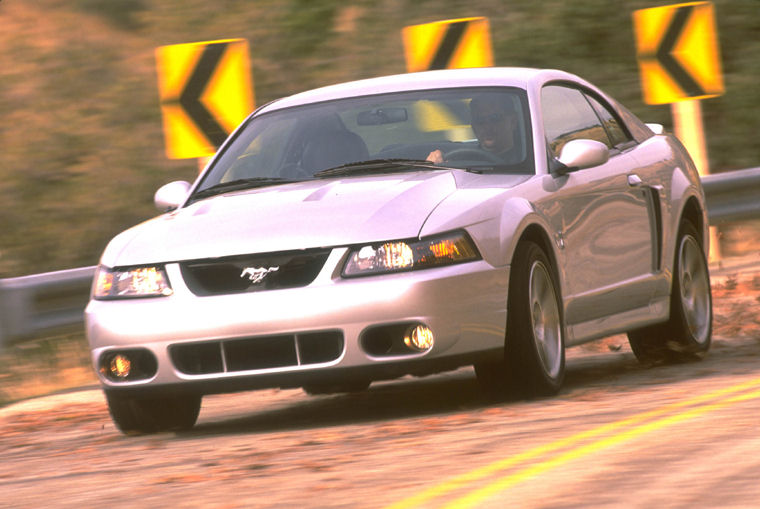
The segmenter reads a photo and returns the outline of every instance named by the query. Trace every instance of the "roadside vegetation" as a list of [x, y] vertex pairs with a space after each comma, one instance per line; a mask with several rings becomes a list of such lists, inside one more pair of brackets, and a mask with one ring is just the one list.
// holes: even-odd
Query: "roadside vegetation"
[[[312, 87], [353, 79], [406, 71], [400, 32], [403, 26], [450, 18], [480, 15], [490, 18], [495, 64], [561, 68], [584, 76], [607, 90], [648, 121], [671, 125], [669, 107], [642, 104], [631, 15], [633, 10], [668, 2], [637, 0], [544, 0], [540, 2], [476, 0], [466, 3], [444, 0], [426, 1], [246, 0], [71, 0], [36, 0], [32, 2], [8, 0], [1, 3], [0, 62], [0, 189], [4, 205], [0, 211], [0, 278], [96, 264], [103, 246], [116, 232], [153, 216], [152, 194], [159, 185], [174, 179], [193, 179], [198, 168], [196, 160], [170, 160], [165, 157], [154, 54], [156, 46], [242, 36], [251, 44], [252, 68], [257, 104]], [[752, 135], [760, 129], [757, 63], [760, 59], [758, 0], [717, 0], [716, 5], [727, 94], [703, 102], [711, 165], [716, 171], [758, 166], [758, 155]]]
[[[452, 0], [217, 0], [7, 0], [0, 2], [0, 148], [0, 278], [94, 265], [107, 241], [119, 231], [154, 216], [153, 193], [161, 184], [178, 179], [193, 180], [199, 168], [196, 160], [170, 160], [165, 157], [154, 53], [157, 46], [227, 38], [245, 38], [250, 42], [256, 104], [306, 89], [353, 79], [406, 72], [400, 31], [404, 26], [458, 17], [485, 16], [490, 19], [495, 65], [560, 68], [578, 74], [601, 86], [647, 121], [672, 126], [669, 107], [644, 105], [640, 88], [631, 14], [636, 9], [674, 3], [657, 0], [546, 0], [531, 2], [512, 0], [473, 0], [465, 3]], [[760, 59], [760, 17], [757, 0], [715, 0], [726, 90], [725, 96], [702, 102], [712, 171], [760, 166], [755, 133], [760, 131], [760, 95], [758, 63]], [[57, 343], [45, 339], [26, 349], [16, 349], [0, 358], [0, 381], [12, 379], [15, 364], [22, 365], [28, 353], [57, 360], [63, 344], [82, 345], [81, 337]], [[737, 235], [726, 227], [727, 239]]]
[[89, 360], [89, 351], [82, 333], [48, 337], [21, 343], [0, 350], [0, 407], [12, 402], [54, 392], [88, 386], [96, 386], [98, 382]]

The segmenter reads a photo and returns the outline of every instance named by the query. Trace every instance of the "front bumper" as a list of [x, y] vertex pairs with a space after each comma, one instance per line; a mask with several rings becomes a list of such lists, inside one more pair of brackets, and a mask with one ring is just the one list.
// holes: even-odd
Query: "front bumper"
[[[293, 387], [320, 381], [363, 378], [371, 380], [450, 369], [503, 352], [509, 267], [494, 267], [482, 260], [444, 267], [393, 274], [349, 279], [340, 278], [338, 270], [347, 250], [335, 249], [314, 282], [302, 288], [202, 297], [195, 296], [185, 285], [178, 264], [169, 264], [165, 267], [174, 292], [170, 297], [103, 301], [91, 300], [85, 311], [86, 330], [96, 371], [100, 368], [103, 356], [115, 351], [133, 349], [148, 350], [157, 362], [157, 371], [148, 378], [132, 381], [118, 381], [99, 373], [102, 384], [109, 389], [165, 388], [183, 385], [202, 393], [269, 387]], [[306, 362], [297, 354], [292, 362], [279, 360], [271, 366], [264, 360], [251, 369], [224, 356], [237, 355], [233, 349], [222, 355], [219, 368], [188, 370], [177, 363], [176, 351], [200, 345], [213, 353], [215, 345], [246, 344], [254, 347], [251, 355], [262, 356], [266, 350], [257, 349], [257, 344], [283, 337], [306, 338], [319, 338], [322, 332], [339, 333], [343, 338], [338, 352], [326, 361]], [[363, 346], [362, 339], [374, 328], [421, 322], [433, 331], [436, 340], [433, 348], [423, 353], [379, 353]]]

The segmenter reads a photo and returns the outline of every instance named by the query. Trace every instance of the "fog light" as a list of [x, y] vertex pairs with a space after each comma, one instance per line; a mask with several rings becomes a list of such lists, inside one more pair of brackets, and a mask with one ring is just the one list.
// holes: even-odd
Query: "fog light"
[[434, 342], [434, 337], [432, 332], [426, 325], [416, 325], [408, 329], [404, 337], [404, 344], [408, 347], [416, 350], [422, 352], [430, 350], [433, 346]]
[[131, 362], [129, 358], [121, 354], [116, 354], [111, 360], [109, 366], [110, 371], [113, 376], [119, 378], [123, 379], [128, 377], [130, 373], [131, 369]]

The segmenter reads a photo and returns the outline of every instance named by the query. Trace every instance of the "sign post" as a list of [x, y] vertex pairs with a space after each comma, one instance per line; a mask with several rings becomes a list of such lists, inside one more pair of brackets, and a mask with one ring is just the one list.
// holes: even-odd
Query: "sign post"
[[[718, 96], [724, 93], [724, 88], [715, 26], [714, 9], [712, 2], [699, 1], [638, 10], [633, 13], [634, 29], [636, 35], [637, 57], [645, 103], [651, 104], [671, 104], [675, 133], [690, 153], [700, 174], [709, 175], [709, 165], [703, 126], [700, 100]], [[716, 229], [710, 229], [711, 241], [711, 258], [718, 259], [720, 255]]]

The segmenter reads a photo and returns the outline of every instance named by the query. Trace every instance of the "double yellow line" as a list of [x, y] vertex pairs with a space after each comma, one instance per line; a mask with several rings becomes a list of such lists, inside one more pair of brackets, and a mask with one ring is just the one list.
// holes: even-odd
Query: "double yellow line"
[[[452, 478], [445, 482], [427, 489], [413, 496], [391, 505], [386, 509], [406, 509], [419, 506], [448, 495], [446, 504], [443, 499], [434, 506], [458, 509], [477, 506], [484, 501], [516, 484], [562, 465], [572, 460], [633, 439], [641, 435], [741, 402], [760, 398], [760, 377], [743, 383], [710, 392], [581, 432], [492, 463]], [[450, 493], [460, 491], [466, 493], [451, 500]], [[470, 487], [481, 481], [487, 481], [482, 487]], [[514, 468], [519, 470], [504, 475], [504, 471]], [[529, 462], [540, 458], [539, 462]]]

